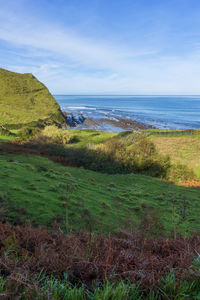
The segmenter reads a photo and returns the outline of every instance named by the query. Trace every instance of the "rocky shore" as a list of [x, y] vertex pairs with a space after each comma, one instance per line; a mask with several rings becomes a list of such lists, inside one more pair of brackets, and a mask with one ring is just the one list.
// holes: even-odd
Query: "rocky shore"
[[80, 113], [76, 115], [75, 115], [71, 113], [63, 112], [64, 115], [66, 119], [67, 126], [64, 128], [69, 129], [71, 128], [84, 129], [102, 130], [107, 131], [117, 131], [132, 130], [149, 129], [156, 128], [151, 125], [147, 125], [136, 121], [134, 120], [122, 118], [114, 116], [112, 116], [105, 118], [93, 118], [87, 117]]

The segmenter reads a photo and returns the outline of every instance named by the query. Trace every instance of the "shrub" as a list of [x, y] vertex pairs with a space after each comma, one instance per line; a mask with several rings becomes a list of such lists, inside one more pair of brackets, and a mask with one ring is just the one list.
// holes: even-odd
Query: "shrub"
[[71, 138], [66, 130], [64, 130], [60, 129], [54, 125], [50, 125], [52, 126], [46, 126], [42, 132], [41, 131], [41, 135], [45, 136], [50, 138], [53, 143], [63, 144], [64, 145], [70, 143], [68, 142], [73, 142], [72, 140], [72, 136]]
[[3, 126], [0, 126], [0, 135], [4, 136], [8, 136], [15, 135]]
[[174, 182], [178, 182], [183, 181], [190, 179], [196, 179], [196, 177], [192, 169], [189, 168], [185, 165], [179, 164], [175, 164], [171, 166], [171, 167], [168, 171], [167, 178], [172, 181]]
[[30, 139], [28, 138], [33, 137], [37, 135], [41, 130], [39, 127], [24, 127], [20, 129], [18, 134], [20, 138], [25, 139]]
[[127, 135], [123, 138], [114, 138], [109, 140], [102, 145], [96, 147], [96, 150], [107, 155], [111, 161], [115, 162], [119, 165], [127, 172], [142, 172], [152, 176], [165, 177], [170, 166], [170, 162], [169, 157], [158, 154], [154, 145], [151, 141], [148, 140], [146, 136], [138, 134]]
[[153, 143], [145, 136], [137, 134], [127, 135], [111, 139], [102, 144], [94, 145], [89, 148], [85, 146], [80, 148], [70, 147], [65, 147], [65, 144], [69, 143], [73, 143], [74, 136], [70, 136], [67, 131], [61, 130], [54, 126], [47, 126], [40, 134], [36, 136], [27, 143], [26, 146], [32, 149], [37, 149], [41, 152], [53, 156], [58, 156], [67, 164], [73, 166], [82, 167], [96, 171], [112, 174], [119, 173], [125, 173], [138, 172], [158, 177], [166, 177], [170, 164], [169, 157], [160, 155], [157, 152]]
[[[200, 252], [200, 236], [196, 234], [189, 238], [179, 237], [173, 239], [162, 237], [156, 238], [142, 237], [140, 232], [123, 230], [117, 235], [99, 236], [86, 232], [71, 233], [64, 235], [58, 228], [57, 232], [49, 232], [44, 228], [35, 228], [28, 226], [11, 226], [7, 224], [0, 224], [0, 242], [1, 246], [0, 259], [1, 276], [0, 281], [0, 295], [7, 299], [117, 299], [198, 299], [200, 282], [199, 275], [199, 259], [196, 254]], [[70, 287], [74, 287], [74, 291], [80, 287], [89, 290], [81, 290], [79, 298], [70, 293]], [[59, 222], [64, 216], [55, 214], [54, 220]], [[31, 293], [35, 288], [39, 293], [30, 298]], [[136, 285], [142, 296], [135, 293]], [[151, 290], [151, 297], [146, 297]], [[86, 210], [85, 214], [89, 217]]]

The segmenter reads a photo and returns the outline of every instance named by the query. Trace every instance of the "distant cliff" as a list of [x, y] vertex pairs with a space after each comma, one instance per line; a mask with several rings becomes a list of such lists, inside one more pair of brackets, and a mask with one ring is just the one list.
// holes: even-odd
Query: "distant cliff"
[[3, 125], [9, 128], [15, 128], [27, 125], [44, 124], [42, 123], [50, 124], [55, 123], [59, 125], [65, 123], [65, 118], [62, 113], [58, 104], [54, 98], [50, 93], [46, 87], [35, 77], [31, 74], [28, 73], [24, 74], [17, 73], [5, 70], [0, 67], [0, 125]]

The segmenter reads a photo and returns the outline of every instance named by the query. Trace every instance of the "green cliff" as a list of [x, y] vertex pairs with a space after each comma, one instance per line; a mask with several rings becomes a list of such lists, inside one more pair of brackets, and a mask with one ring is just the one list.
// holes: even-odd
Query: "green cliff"
[[26, 125], [34, 125], [46, 123], [46, 124], [55, 123], [60, 125], [66, 121], [62, 113], [58, 104], [54, 98], [50, 93], [46, 87], [31, 74], [27, 73], [23, 74], [13, 72], [0, 68], [0, 125], [4, 125], [8, 128], [15, 128], [20, 127]]

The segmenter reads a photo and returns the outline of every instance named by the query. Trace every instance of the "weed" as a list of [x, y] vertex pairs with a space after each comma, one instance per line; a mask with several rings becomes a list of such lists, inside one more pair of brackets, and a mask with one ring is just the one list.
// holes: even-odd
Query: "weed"
[[[57, 228], [58, 232], [47, 232], [44, 228], [22, 227], [18, 226], [12, 227], [7, 224], [0, 224], [0, 241], [1, 245], [0, 262], [1, 273], [0, 282], [0, 295], [12, 292], [15, 298], [23, 295], [24, 299], [46, 299], [47, 295], [53, 299], [93, 299], [123, 300], [136, 299], [147, 300], [160, 299], [199, 299], [199, 258], [197, 254], [200, 250], [200, 242], [198, 234], [186, 239], [179, 237], [175, 240], [167, 238], [154, 238], [142, 240], [139, 232], [135, 231], [129, 232], [125, 230], [114, 236], [99, 236], [86, 232], [70, 233], [65, 235]], [[54, 217], [58, 220], [64, 217], [58, 215]]]

